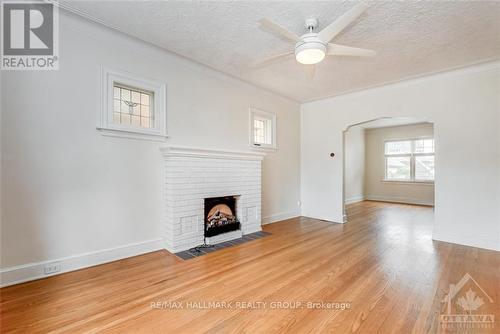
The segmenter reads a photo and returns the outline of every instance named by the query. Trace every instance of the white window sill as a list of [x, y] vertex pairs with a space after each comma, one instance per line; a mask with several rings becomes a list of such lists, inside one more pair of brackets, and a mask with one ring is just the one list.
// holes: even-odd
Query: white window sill
[[272, 152], [273, 151], [277, 151], [278, 149], [277, 147], [273, 146], [261, 146], [252, 144], [248, 145], [253, 149], [258, 150], [268, 151]]
[[425, 181], [407, 180], [392, 180], [384, 179], [380, 181], [383, 183], [396, 184], [415, 185], [425, 185], [434, 186], [434, 181]]
[[149, 132], [144, 132], [132, 130], [105, 128], [97, 127], [97, 130], [104, 136], [105, 136], [134, 139], [139, 140], [146, 140], [151, 141], [164, 142], [168, 137], [167, 135], [151, 133]]

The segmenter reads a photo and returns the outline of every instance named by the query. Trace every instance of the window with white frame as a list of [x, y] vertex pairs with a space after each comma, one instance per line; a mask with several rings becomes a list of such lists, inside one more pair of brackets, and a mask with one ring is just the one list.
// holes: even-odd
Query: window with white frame
[[132, 125], [133, 126], [145, 128], [151, 128], [154, 124], [154, 111], [153, 107], [154, 97], [154, 93], [150, 91], [141, 90], [137, 88], [128, 87], [119, 83], [115, 82], [113, 88], [114, 93], [113, 120], [114, 124], [120, 124], [128, 126]]
[[250, 129], [249, 133], [250, 139], [250, 144], [255, 147], [268, 148], [277, 149], [276, 140], [276, 114], [252, 108], [250, 108]]
[[106, 135], [157, 140], [164, 140], [166, 136], [166, 87], [164, 83], [144, 78], [126, 72], [102, 68], [102, 104], [99, 130]]
[[434, 138], [422, 138], [420, 139], [389, 141], [385, 141], [385, 179], [389, 181], [401, 181], [434, 182]]

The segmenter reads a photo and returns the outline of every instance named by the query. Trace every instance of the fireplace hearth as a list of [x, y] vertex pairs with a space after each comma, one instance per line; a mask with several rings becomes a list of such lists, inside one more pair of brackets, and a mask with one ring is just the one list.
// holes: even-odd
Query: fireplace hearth
[[204, 205], [205, 216], [204, 223], [204, 237], [211, 237], [219, 234], [241, 229], [240, 228], [240, 223], [236, 215], [236, 202], [237, 196], [223, 196], [225, 197], [204, 198]]

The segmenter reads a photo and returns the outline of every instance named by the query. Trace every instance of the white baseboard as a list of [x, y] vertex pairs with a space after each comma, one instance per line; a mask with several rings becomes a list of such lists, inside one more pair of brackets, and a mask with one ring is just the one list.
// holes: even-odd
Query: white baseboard
[[365, 198], [365, 200], [381, 201], [386, 202], [392, 202], [397, 203], [408, 204], [423, 205], [434, 206], [434, 203], [429, 201], [416, 199], [412, 198], [398, 197], [389, 196], [385, 196], [367, 195]]
[[299, 210], [295, 211], [293, 211], [280, 213], [267, 216], [262, 218], [262, 225], [264, 225], [284, 220], [300, 216], [301, 214]]
[[450, 235], [448, 232], [446, 235], [442, 235], [434, 231], [432, 238], [433, 240], [461, 245], [491, 250], [500, 252], [500, 244], [499, 240], [493, 240], [492, 238], [484, 237], [471, 237], [470, 235], [466, 237], [455, 235]]
[[345, 199], [345, 204], [350, 204], [363, 201], [364, 199], [365, 201], [365, 196], [356, 196], [354, 197], [353, 197]]
[[318, 216], [317, 212], [313, 212], [306, 209], [302, 209], [301, 216], [314, 219], [321, 220], [326, 222], [338, 224], [343, 224], [347, 222], [344, 220], [344, 216], [343, 214], [339, 216], [328, 216], [320, 214]]
[[[110, 262], [162, 249], [164, 249], [163, 239], [154, 239], [147, 241], [86, 253], [53, 260], [45, 261], [10, 267], [0, 269], [0, 287], [8, 286], [51, 276]], [[45, 274], [44, 270], [47, 265], [60, 265], [60, 271], [50, 274]]]

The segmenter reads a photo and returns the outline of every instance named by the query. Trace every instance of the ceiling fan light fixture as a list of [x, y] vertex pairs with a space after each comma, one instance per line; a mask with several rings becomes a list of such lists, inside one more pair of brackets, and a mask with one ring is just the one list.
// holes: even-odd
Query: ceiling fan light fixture
[[324, 44], [315, 42], [309, 42], [301, 44], [296, 47], [295, 52], [296, 59], [299, 63], [308, 65], [320, 63], [325, 57], [326, 53], [326, 48]]
[[[300, 36], [295, 33], [288, 30], [284, 27], [268, 19], [264, 18], [260, 20], [260, 25], [275, 34], [285, 38], [290, 41], [296, 43], [294, 53], [297, 62], [306, 65], [311, 65], [321, 62], [327, 56], [340, 56], [371, 57], [377, 54], [372, 50], [365, 49], [330, 43], [335, 37], [351, 24], [365, 11], [368, 6], [363, 3], [359, 3], [343, 14], [333, 22], [326, 26], [321, 31], [315, 32], [318, 25], [318, 20], [314, 18], [310, 18], [305, 21], [305, 27], [308, 32]], [[285, 59], [293, 53], [293, 50], [279, 55], [270, 57], [269, 59], [259, 63], [264, 64], [281, 59]], [[314, 68], [312, 65], [308, 68]]]

